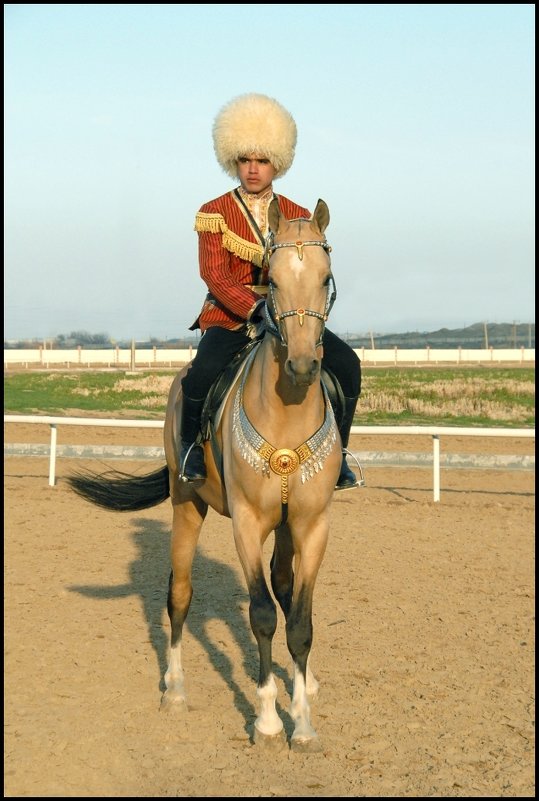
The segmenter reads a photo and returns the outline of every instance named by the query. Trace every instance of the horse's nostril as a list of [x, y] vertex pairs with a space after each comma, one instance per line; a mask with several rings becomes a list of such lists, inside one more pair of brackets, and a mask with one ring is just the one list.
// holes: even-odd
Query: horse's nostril
[[319, 373], [320, 367], [320, 360], [316, 359], [309, 360], [295, 359], [287, 359], [285, 363], [285, 371], [293, 380], [296, 385], [304, 385], [311, 384], [315, 379]]

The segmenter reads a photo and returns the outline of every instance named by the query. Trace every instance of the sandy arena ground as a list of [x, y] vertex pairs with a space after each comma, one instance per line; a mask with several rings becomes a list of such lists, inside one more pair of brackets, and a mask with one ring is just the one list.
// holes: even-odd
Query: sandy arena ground
[[[210, 511], [204, 527], [194, 570], [195, 593], [184, 638], [184, 657], [191, 710], [182, 717], [159, 713], [168, 644], [167, 595], [170, 502], [137, 514], [108, 513], [83, 501], [70, 491], [62, 477], [81, 462], [58, 459], [56, 487], [48, 487], [48, 458], [5, 458], [5, 797], [489, 797], [534, 797], [534, 473], [527, 471], [442, 470], [441, 503], [433, 503], [430, 469], [366, 468], [366, 488], [335, 494], [330, 541], [315, 592], [313, 667], [322, 688], [313, 706], [313, 721], [325, 749], [320, 754], [266, 753], [251, 743], [256, 707], [257, 650], [248, 624], [248, 598], [232, 539], [230, 522]], [[58, 443], [162, 444], [160, 430], [63, 428]], [[273, 648], [279, 708], [289, 738], [292, 728], [288, 711], [292, 675], [281, 614]], [[452, 439], [442, 443], [443, 452], [496, 453], [534, 453], [534, 440]], [[381, 438], [352, 443], [353, 450], [431, 450], [431, 439]], [[5, 425], [5, 442], [49, 442], [48, 426]], [[113, 467], [143, 473], [159, 465], [151, 461], [99, 463], [81, 463], [96, 470]]]

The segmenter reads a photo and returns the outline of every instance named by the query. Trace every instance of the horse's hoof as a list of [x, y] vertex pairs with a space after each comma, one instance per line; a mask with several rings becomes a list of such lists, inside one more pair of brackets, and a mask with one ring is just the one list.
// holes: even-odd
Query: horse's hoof
[[275, 735], [268, 735], [261, 733], [255, 726], [254, 735], [254, 744], [269, 751], [279, 751], [284, 749], [287, 743], [284, 729]]
[[297, 753], [311, 754], [312, 753], [319, 753], [323, 751], [323, 748], [320, 741], [317, 737], [306, 739], [296, 738], [292, 737], [290, 745], [291, 750]]
[[185, 697], [177, 691], [167, 690], [163, 695], [161, 700], [160, 711], [168, 713], [181, 714], [188, 711], [187, 703]]

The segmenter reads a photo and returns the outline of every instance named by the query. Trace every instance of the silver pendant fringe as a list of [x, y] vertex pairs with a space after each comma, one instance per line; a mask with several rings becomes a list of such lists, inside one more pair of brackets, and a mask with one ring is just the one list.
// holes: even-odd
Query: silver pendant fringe
[[[244, 460], [258, 473], [265, 477], [270, 477], [272, 471], [270, 467], [270, 456], [277, 450], [261, 436], [252, 425], [247, 416], [243, 406], [243, 387], [246, 374], [239, 388], [234, 401], [233, 416], [233, 430], [238, 448]], [[333, 449], [336, 441], [337, 429], [333, 411], [325, 388], [322, 384], [325, 401], [325, 417], [322, 426], [304, 443], [293, 451], [299, 456], [301, 480], [303, 484], [322, 470], [326, 459]]]

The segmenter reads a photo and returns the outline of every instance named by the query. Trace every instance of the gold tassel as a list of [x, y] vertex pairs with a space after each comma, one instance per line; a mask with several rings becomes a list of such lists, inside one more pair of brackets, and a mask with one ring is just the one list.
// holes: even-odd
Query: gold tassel
[[247, 241], [241, 238], [228, 229], [223, 235], [223, 245], [228, 251], [233, 253], [243, 260], [251, 262], [261, 267], [264, 249], [259, 245]]
[[229, 230], [222, 215], [218, 213], [205, 213], [199, 212], [196, 214], [195, 221], [194, 230], [198, 232], [211, 233], [223, 233]]
[[222, 215], [217, 213], [207, 213], [197, 212], [195, 219], [195, 223], [194, 230], [200, 233], [223, 233], [223, 247], [243, 260], [248, 261], [258, 266], [262, 266], [263, 255], [264, 251], [261, 245], [244, 240], [228, 228]]

